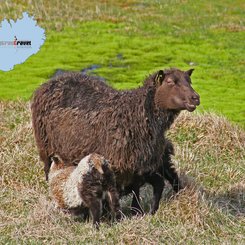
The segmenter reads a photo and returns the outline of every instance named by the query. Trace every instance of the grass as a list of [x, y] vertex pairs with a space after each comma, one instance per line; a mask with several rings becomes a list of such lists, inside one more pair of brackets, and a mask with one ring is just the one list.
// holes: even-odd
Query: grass
[[78, 0], [68, 1], [31, 1], [5, 1], [0, 7], [1, 18], [14, 18], [21, 17], [21, 12], [26, 11], [35, 16], [42, 27], [46, 29], [46, 41], [39, 53], [29, 58], [24, 64], [16, 65], [14, 70], [7, 72], [0, 72], [0, 98], [6, 100], [15, 100], [19, 98], [29, 99], [34, 89], [51, 77], [58, 68], [77, 71], [95, 64], [100, 66], [93, 72], [103, 77], [114, 87], [120, 89], [129, 89], [139, 86], [148, 74], [158, 69], [172, 67], [177, 67], [184, 69], [195, 68], [193, 75], [193, 86], [201, 94], [201, 104], [200, 111], [209, 110], [224, 114], [231, 120], [245, 127], [245, 105], [244, 60], [245, 54], [243, 42], [245, 37], [244, 16], [244, 1], [204, 1], [140, 1], [129, 0], [123, 3], [119, 1], [99, 1], [86, 3]]
[[[93, 230], [91, 223], [83, 223], [55, 209], [49, 197], [47, 184], [44, 179], [43, 164], [39, 162], [31, 127], [30, 118], [29, 103], [19, 101], [15, 102], [0, 102], [0, 181], [1, 185], [0, 194], [0, 244], [54, 244], [77, 243], [82, 244], [87, 243], [98, 244], [102, 243], [111, 244], [158, 244], [162, 243], [173, 244], [243, 244], [245, 240], [245, 184], [244, 180], [245, 168], [245, 131], [223, 118], [211, 113], [182, 113], [168, 133], [175, 145], [176, 154], [174, 160], [186, 188], [178, 196], [174, 196], [170, 186], [166, 186], [159, 210], [155, 216], [146, 215], [143, 217], [133, 218], [129, 216], [130, 196], [121, 200], [125, 218], [121, 223], [102, 223], [100, 231]], [[144, 187], [141, 196], [141, 204], [145, 211], [149, 210], [152, 193], [150, 187]]]

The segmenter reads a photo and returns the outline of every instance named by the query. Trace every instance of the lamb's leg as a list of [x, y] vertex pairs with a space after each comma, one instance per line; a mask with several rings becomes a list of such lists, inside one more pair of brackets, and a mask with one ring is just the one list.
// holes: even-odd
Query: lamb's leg
[[106, 199], [105, 198], [102, 202], [102, 216], [108, 218], [109, 218], [110, 214], [110, 208], [111, 208], [108, 200]]
[[144, 212], [141, 207], [140, 204], [140, 187], [138, 186], [134, 186], [132, 189], [133, 194], [133, 198], [131, 206], [131, 214], [134, 215], [143, 215], [144, 213]]
[[163, 170], [164, 178], [165, 178], [169, 181], [173, 188], [176, 193], [182, 189], [184, 189], [183, 188], [180, 182], [179, 177], [177, 173], [174, 165], [171, 159], [171, 155], [175, 154], [174, 153], [172, 142], [171, 144], [170, 142], [168, 143], [163, 156]]
[[149, 182], [153, 187], [153, 196], [152, 207], [150, 213], [151, 214], [155, 214], [159, 207], [159, 203], [161, 198], [164, 187], [164, 179], [160, 174], [156, 173], [153, 174], [149, 175], [146, 180], [147, 180], [148, 184]]
[[116, 219], [116, 220], [120, 220], [121, 218], [120, 205], [119, 200], [119, 196], [117, 191], [116, 188], [115, 188], [108, 190], [108, 196], [110, 207], [110, 208], [115, 215]]
[[97, 228], [95, 229], [99, 229], [100, 219], [101, 214], [102, 210], [102, 201], [99, 199], [93, 199], [90, 204], [90, 210], [93, 222], [93, 225]]
[[89, 209], [87, 208], [85, 208], [83, 212], [84, 216], [84, 221], [87, 222], [89, 221]]
[[108, 166], [104, 165], [105, 166], [102, 166], [104, 173], [104, 183], [103, 190], [106, 191], [106, 199], [104, 202], [106, 205], [107, 208], [109, 204], [109, 210], [113, 212], [113, 219], [114, 217], [118, 220], [122, 219], [121, 218], [120, 205], [119, 200], [119, 196], [118, 189], [121, 189], [119, 188], [117, 189], [116, 181], [115, 176]]

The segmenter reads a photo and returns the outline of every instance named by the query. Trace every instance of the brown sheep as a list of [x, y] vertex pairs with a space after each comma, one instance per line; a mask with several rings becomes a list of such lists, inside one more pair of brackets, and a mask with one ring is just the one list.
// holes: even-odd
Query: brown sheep
[[[127, 193], [128, 190], [136, 190], [146, 181], [152, 184], [154, 195], [153, 199], [152, 214], [157, 210], [164, 185], [164, 177], [176, 184], [180, 183], [177, 174], [169, 160], [171, 154], [168, 149], [169, 145], [164, 134], [182, 110], [194, 111], [196, 107], [200, 103], [198, 94], [192, 89], [190, 76], [193, 70], [183, 71], [176, 69], [165, 70], [161, 70], [148, 77], [145, 81], [143, 86], [137, 89], [122, 91], [117, 91], [98, 79], [77, 73], [70, 73], [54, 78], [42, 85], [34, 94], [32, 105], [32, 119], [35, 137], [41, 160], [45, 163], [45, 172], [47, 178], [51, 162], [50, 156], [55, 152], [67, 163], [77, 164], [81, 158], [92, 152], [97, 152], [104, 156], [110, 161], [112, 169], [115, 173], [118, 190], [122, 193]], [[168, 157], [163, 155], [168, 152]], [[132, 204], [134, 208], [135, 199]]]
[[116, 187], [115, 177], [109, 166], [109, 162], [102, 156], [96, 153], [92, 153], [81, 160], [77, 166], [68, 166], [57, 156], [52, 158], [53, 160], [49, 174], [49, 187], [51, 196], [55, 202], [57, 207], [68, 211], [77, 215], [84, 214], [85, 218], [88, 218], [88, 211], [90, 211], [93, 219], [93, 224], [98, 228], [99, 223], [102, 212], [102, 201], [107, 197], [111, 209], [116, 216], [120, 215], [120, 211], [119, 196]]

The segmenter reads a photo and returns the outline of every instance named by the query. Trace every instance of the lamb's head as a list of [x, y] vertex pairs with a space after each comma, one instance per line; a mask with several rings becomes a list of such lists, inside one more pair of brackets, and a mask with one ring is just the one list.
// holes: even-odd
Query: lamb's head
[[187, 110], [191, 112], [195, 110], [200, 103], [200, 97], [191, 86], [191, 81], [190, 77], [193, 71], [193, 68], [187, 71], [183, 71], [176, 69], [164, 70], [166, 71], [160, 70], [154, 77], [154, 84], [156, 88], [155, 99], [154, 97], [155, 102], [158, 107], [163, 109], [178, 110]]
[[64, 163], [59, 156], [56, 155], [51, 157], [52, 161], [50, 171], [53, 172], [54, 172], [60, 169], [64, 169], [65, 168], [65, 164]]
[[90, 161], [92, 168], [93, 166], [93, 170], [101, 174], [102, 176], [103, 172], [102, 165], [104, 158], [104, 157], [96, 153], [92, 153], [91, 155], [90, 153], [89, 159], [89, 163]]
[[114, 175], [110, 167], [109, 163], [110, 162], [103, 157], [103, 156], [96, 153], [92, 153], [90, 156], [90, 160], [92, 168], [91, 170], [91, 174], [97, 177], [96, 178], [96, 179], [100, 179], [102, 186], [105, 191], [108, 191], [108, 189], [110, 186], [115, 184]]
[[110, 166], [110, 164], [108, 160], [103, 157], [103, 156], [96, 153], [92, 153], [90, 156], [90, 161], [92, 164], [91, 174], [97, 177], [93, 178], [101, 181], [103, 191], [109, 191], [116, 187], [115, 175]]

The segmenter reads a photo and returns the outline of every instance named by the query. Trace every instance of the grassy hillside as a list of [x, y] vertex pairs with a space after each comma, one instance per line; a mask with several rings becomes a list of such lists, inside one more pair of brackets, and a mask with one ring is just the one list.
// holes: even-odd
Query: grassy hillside
[[[130, 196], [122, 201], [122, 206], [126, 218], [120, 223], [109, 224], [103, 223], [99, 232], [94, 230], [91, 223], [84, 223], [56, 210], [48, 196], [48, 192], [41, 163], [39, 162], [33, 138], [30, 120], [29, 104], [21, 102], [0, 102], [0, 181], [1, 185], [0, 192], [0, 244], [63, 244], [68, 243], [73, 244], [77, 243], [108, 244], [158, 244], [162, 243], [175, 244], [245, 244], [245, 184], [244, 180], [245, 172], [245, 156], [244, 152], [245, 142], [245, 132], [238, 127], [230, 124], [225, 118], [208, 113], [203, 114], [191, 113], [182, 113], [171, 130], [169, 136], [175, 144], [176, 154], [174, 160], [186, 187], [178, 196], [174, 196], [169, 185], [165, 189], [159, 210], [155, 216], [147, 215], [143, 217], [134, 218], [128, 217], [130, 201]], [[149, 210], [151, 195], [151, 189], [147, 187], [142, 191], [141, 202], [144, 209]]]
[[225, 114], [228, 118], [245, 126], [245, 72], [244, 59], [245, 55], [244, 42], [245, 37], [244, 16], [245, 2], [239, 0], [211, 1], [137, 1], [133, 0], [123, 1], [94, 1], [86, 2], [77, 0], [67, 1], [59, 1], [31, 0], [29, 1], [5, 1], [1, 3], [0, 8], [1, 18], [20, 18], [22, 12], [26, 11], [35, 16], [41, 26], [46, 29], [46, 41], [39, 53], [29, 58], [24, 64], [16, 65], [14, 70], [7, 72], [0, 72], [0, 99], [9, 100], [14, 100], [19, 97], [29, 99], [34, 89], [49, 78], [58, 68], [78, 71], [96, 64], [97, 68], [92, 72], [103, 77], [116, 88], [121, 89], [137, 87], [149, 73], [161, 68], [176, 67], [183, 69], [195, 68], [193, 75], [193, 85], [201, 96], [200, 112], [207, 109]]

